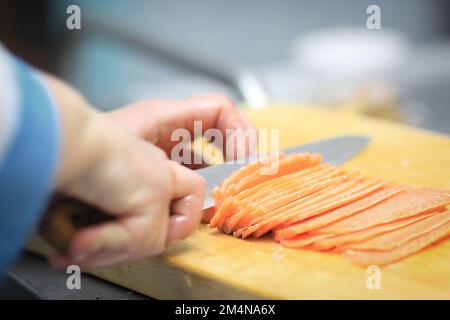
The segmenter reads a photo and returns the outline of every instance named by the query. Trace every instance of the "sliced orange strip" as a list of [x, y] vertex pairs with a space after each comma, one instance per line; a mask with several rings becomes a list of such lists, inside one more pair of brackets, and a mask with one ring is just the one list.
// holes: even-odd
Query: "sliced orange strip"
[[316, 205], [311, 208], [290, 212], [280, 219], [277, 223], [273, 222], [261, 228], [254, 233], [254, 237], [259, 237], [274, 228], [283, 228], [297, 222], [305, 219], [325, 212], [365, 196], [386, 185], [389, 181], [385, 181], [369, 180], [369, 181], [362, 183], [355, 188], [334, 196]]
[[[319, 191], [323, 189], [332, 183], [336, 184], [347, 179], [348, 176], [337, 178], [344, 175], [343, 171], [336, 171], [316, 179], [312, 176], [308, 176], [308, 179], [296, 180], [289, 185], [287, 190], [284, 189], [280, 190], [274, 190], [266, 197], [254, 203], [248, 203], [240, 208], [242, 209], [231, 216], [224, 226], [224, 231], [229, 233], [242, 221], [243, 225], [247, 221], [251, 220], [253, 216], [252, 213], [261, 211], [269, 212], [283, 206], [287, 203], [294, 201]], [[296, 192], [288, 192], [295, 188]], [[333, 178], [337, 180], [333, 183]], [[245, 221], [241, 220], [245, 217]], [[310, 184], [307, 186], [304, 184]]]
[[260, 168], [247, 177], [244, 177], [238, 182], [227, 189], [227, 193], [231, 195], [236, 195], [241, 191], [277, 177], [283, 176], [287, 174], [299, 171], [307, 168], [315, 166], [319, 164], [321, 160], [321, 156], [317, 154], [302, 153], [300, 154], [296, 154], [283, 158], [279, 160], [278, 168], [275, 173], [271, 174], [266, 174], [264, 170], [267, 170], [272, 165], [267, 165]]
[[291, 202], [311, 193], [310, 190], [320, 190], [332, 183], [336, 180], [341, 181], [350, 175], [341, 170], [333, 170], [331, 172], [317, 176], [310, 176], [305, 179], [292, 181], [288, 188], [284, 188], [280, 190], [272, 190], [277, 193], [267, 197], [265, 197], [256, 203], [260, 209], [267, 211], [273, 207], [280, 207], [282, 204]]
[[345, 251], [345, 256], [353, 263], [365, 266], [374, 265], [382, 266], [396, 261], [416, 253], [436, 242], [449, 236], [450, 234], [450, 222], [447, 223], [437, 228], [430, 232], [415, 238], [402, 246], [391, 250], [386, 251], [364, 250], [349, 250]]
[[450, 203], [450, 191], [427, 188], [416, 188], [398, 194], [360, 213], [341, 220], [316, 230], [316, 232], [321, 233], [343, 234], [369, 228], [377, 225], [391, 222], [400, 219], [416, 215], [420, 213], [427, 213]]
[[267, 194], [271, 191], [273, 187], [283, 187], [290, 184], [294, 179], [300, 179], [308, 177], [313, 177], [322, 174], [322, 172], [328, 172], [332, 170], [329, 165], [321, 165], [313, 167], [298, 172], [279, 177], [273, 179], [262, 183], [255, 186], [242, 191], [236, 195], [236, 199], [251, 201], [257, 198], [261, 198], [262, 196]]
[[289, 238], [302, 233], [312, 231], [318, 228], [365, 210], [386, 199], [407, 189], [407, 186], [394, 186], [381, 189], [367, 196], [350, 203], [327, 212], [319, 216], [316, 216], [281, 229], [275, 231], [275, 237], [277, 240]]
[[286, 213], [288, 209], [299, 207], [307, 207], [319, 202], [325, 198], [329, 197], [330, 194], [334, 194], [352, 187], [364, 179], [356, 174], [348, 174], [326, 181], [321, 182], [316, 186], [311, 187], [316, 189], [316, 191], [304, 197], [288, 203], [271, 211], [266, 211], [259, 208], [251, 212], [240, 221], [244, 227], [236, 231], [239, 235], [242, 231], [250, 229], [255, 230], [258, 228], [251, 226], [255, 225], [262, 226], [266, 222], [273, 217], [277, 217]]
[[336, 185], [328, 186], [320, 191], [312, 194], [311, 195], [299, 200], [291, 202], [284, 206], [270, 212], [265, 212], [261, 210], [262, 214], [251, 220], [247, 227], [243, 228], [241, 234], [245, 237], [251, 234], [261, 228], [263, 228], [266, 232], [270, 230], [269, 226], [274, 227], [279, 225], [290, 218], [300, 210], [308, 210], [312, 207], [320, 206], [325, 201], [329, 201], [339, 194], [356, 187], [357, 189], [360, 183], [364, 181], [364, 177], [344, 176], [348, 180], [344, 182], [338, 180], [344, 177], [339, 177], [332, 180], [337, 180], [335, 184]]
[[247, 165], [242, 167], [234, 172], [227, 178], [225, 179], [220, 187], [215, 187], [213, 191], [216, 207], [220, 206], [224, 200], [224, 199], [229, 193], [230, 188], [232, 188], [244, 178], [250, 175], [261, 168], [270, 164], [274, 161], [280, 161], [286, 156], [282, 153], [274, 155], [271, 155], [263, 159], [258, 160]]
[[390, 223], [379, 225], [366, 229], [358, 231], [351, 233], [341, 235], [337, 235], [327, 234], [331, 237], [317, 241], [313, 244], [313, 249], [318, 250], [328, 250], [332, 248], [337, 247], [349, 243], [355, 243], [360, 242], [378, 235], [388, 231], [395, 230], [433, 215], [433, 213], [426, 214], [421, 214], [403, 219], [398, 220]]
[[276, 160], [280, 161], [286, 157], [282, 152], [281, 154], [269, 156], [269, 158], [262, 159], [249, 164], [232, 173], [222, 184], [221, 188], [224, 190], [233, 184], [239, 183], [240, 180], [244, 178], [263, 167], [267, 166], [267, 162], [277, 161]]
[[310, 245], [316, 241], [328, 238], [331, 236], [327, 234], [303, 234], [289, 239], [284, 239], [280, 241], [281, 244], [287, 247], [292, 248], [298, 248], [305, 247]]
[[211, 227], [215, 227], [219, 225], [219, 224], [223, 219], [223, 217], [227, 215], [230, 210], [232, 210], [233, 201], [233, 197], [227, 197], [222, 203], [220, 207], [219, 207], [214, 215], [211, 219], [209, 225]]
[[[263, 195], [272, 197], [276, 191], [270, 187], [270, 183], [267, 188], [250, 196], [251, 197], [244, 198], [246, 200], [238, 200], [243, 198], [239, 195], [235, 196], [228, 196], [211, 221], [210, 226], [213, 227], [218, 226], [216, 227], [222, 228], [223, 224], [231, 217], [241, 212], [243, 210], [236, 210], [237, 203], [238, 205], [243, 208], [251, 201], [257, 202], [256, 201], [257, 196], [263, 197]], [[284, 182], [280, 184], [283, 188], [287, 188], [286, 191], [293, 189], [289, 186], [298, 183], [302, 181], [308, 181], [313, 178], [317, 176], [321, 172], [327, 172], [331, 169], [325, 167], [324, 170], [319, 170], [318, 172], [312, 171], [304, 175], [300, 174], [293, 174], [294, 178], [295, 179], [291, 179], [291, 177], [287, 177]], [[284, 178], [284, 176], [280, 178]]]
[[[286, 180], [282, 183], [270, 185], [256, 193], [248, 197], [243, 198], [243, 200], [247, 203], [259, 204], [265, 201], [269, 200], [273, 201], [273, 199], [279, 196], [284, 195], [291, 193], [295, 188], [315, 180], [319, 177], [326, 175], [333, 170], [319, 170], [321, 171], [314, 172], [307, 175], [298, 177], [297, 174], [290, 174], [286, 176]], [[242, 191], [236, 198], [242, 199], [239, 195], [243, 193]]]
[[435, 214], [429, 217], [393, 231], [387, 232], [369, 239], [363, 242], [357, 243], [351, 243], [346, 246], [347, 249], [364, 250], [390, 250], [403, 245], [412, 239], [416, 237], [429, 232], [450, 221], [450, 211]]

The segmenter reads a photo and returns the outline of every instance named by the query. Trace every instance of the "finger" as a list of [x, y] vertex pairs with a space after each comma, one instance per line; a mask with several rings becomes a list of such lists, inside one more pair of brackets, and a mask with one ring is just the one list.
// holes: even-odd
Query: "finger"
[[169, 243], [179, 239], [184, 239], [198, 229], [201, 220], [204, 197], [205, 180], [195, 172], [180, 165], [174, 162], [170, 162], [173, 172], [175, 190], [170, 210], [171, 211], [171, 215], [169, 219], [169, 227], [167, 241]]
[[[216, 128], [221, 131], [225, 139], [221, 145], [225, 160], [230, 161], [242, 157], [247, 157], [255, 152], [257, 144], [257, 132], [255, 126], [242, 111], [235, 107], [231, 101], [223, 96], [218, 95], [214, 96], [198, 96], [185, 100], [197, 106], [202, 122], [202, 128], [204, 131], [211, 128]], [[208, 114], [213, 119], [205, 119]], [[203, 108], [207, 107], [207, 111], [201, 109]]]
[[[212, 128], [216, 128], [220, 130], [225, 137], [227, 129], [255, 130], [254, 126], [242, 111], [238, 110], [229, 99], [219, 95], [213, 95], [209, 96], [199, 96], [180, 101], [172, 101], [168, 100], [160, 101], [141, 102], [115, 111], [108, 114], [112, 120], [132, 130], [132, 131], [148, 141], [156, 144], [168, 154], [179, 141], [171, 141], [171, 136], [173, 131], [179, 128], [187, 129], [191, 133], [191, 137], [195, 140], [194, 131], [194, 121], [201, 121], [203, 131]], [[251, 154], [251, 151], [256, 148], [255, 144], [249, 144], [243, 147], [246, 148], [245, 154]], [[225, 146], [222, 151], [226, 153]]]
[[[165, 213], [160, 211], [152, 212], [148, 214], [124, 216], [119, 217], [116, 222], [110, 222], [85, 228], [79, 231], [72, 239], [67, 257], [71, 262], [89, 267], [108, 265], [135, 258], [160, 254], [164, 249], [166, 244], [168, 225], [168, 208], [166, 208]], [[56, 266], [61, 260], [55, 260]]]

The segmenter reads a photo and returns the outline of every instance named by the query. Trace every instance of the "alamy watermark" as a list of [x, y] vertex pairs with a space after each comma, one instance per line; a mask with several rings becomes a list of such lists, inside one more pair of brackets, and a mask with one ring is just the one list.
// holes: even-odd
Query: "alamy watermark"
[[66, 13], [69, 15], [66, 20], [66, 25], [67, 29], [72, 30], [81, 30], [81, 10], [79, 6], [77, 5], [69, 5], [66, 9]]
[[367, 267], [366, 272], [367, 273], [366, 286], [369, 290], [380, 290], [381, 288], [381, 270], [379, 266], [375, 265], [371, 265]]
[[80, 290], [81, 288], [81, 270], [79, 266], [77, 265], [69, 265], [66, 270], [66, 273], [69, 274], [66, 281], [66, 285], [69, 290], [73, 290], [75, 289]]
[[380, 30], [381, 28], [381, 10], [380, 6], [376, 5], [369, 5], [366, 10], [366, 13], [370, 16], [368, 16], [366, 21], [366, 25], [369, 30]]
[[[187, 165], [196, 164], [210, 164], [208, 157], [203, 157], [207, 152], [203, 149], [208, 148], [212, 145], [219, 150], [223, 150], [225, 154], [228, 163], [232, 162], [242, 164], [249, 163], [257, 160], [264, 164], [270, 165], [261, 169], [261, 173], [265, 175], [272, 175], [278, 173], [278, 166], [280, 150], [280, 140], [279, 129], [226, 129], [225, 131], [215, 128], [208, 129], [203, 132], [202, 121], [194, 121], [194, 125], [193, 134], [188, 130], [184, 128], [179, 128], [173, 131], [171, 135], [171, 141], [177, 142], [171, 152], [171, 159], [181, 164]], [[197, 152], [192, 152], [192, 141], [201, 138], [212, 144], [206, 146], [202, 144], [199, 145], [202, 150], [194, 150]]]

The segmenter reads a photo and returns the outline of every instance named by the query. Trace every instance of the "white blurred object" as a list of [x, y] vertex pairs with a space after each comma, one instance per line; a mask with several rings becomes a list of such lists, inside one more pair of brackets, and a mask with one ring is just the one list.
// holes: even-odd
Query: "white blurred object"
[[296, 69], [313, 84], [312, 88], [311, 97], [321, 103], [328, 103], [333, 102], [342, 103], [352, 99], [362, 91], [371, 99], [381, 99], [384, 94], [391, 95], [395, 85], [397, 73], [401, 71], [410, 57], [411, 47], [407, 40], [400, 34], [394, 31], [376, 30], [370, 31], [366, 29], [351, 27], [341, 28], [325, 29], [309, 33], [298, 38], [293, 42], [292, 57]]

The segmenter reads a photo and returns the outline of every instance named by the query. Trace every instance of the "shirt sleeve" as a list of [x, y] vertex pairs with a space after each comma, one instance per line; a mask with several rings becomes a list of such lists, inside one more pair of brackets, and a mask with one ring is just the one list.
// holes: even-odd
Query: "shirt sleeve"
[[[0, 141], [2, 141], [0, 152], [0, 279], [16, 257], [37, 225], [51, 190], [58, 163], [58, 157], [60, 141], [60, 126], [55, 101], [38, 73], [30, 66], [9, 54], [0, 46], [0, 54], [8, 56], [7, 63], [4, 58], [0, 65], [1, 69], [9, 68], [13, 76], [7, 79], [10, 85], [15, 88], [16, 98], [6, 98], [12, 91], [0, 90], [0, 101], [9, 101], [8, 106], [0, 104], [0, 117], [7, 115], [9, 130], [0, 131]], [[4, 85], [4, 79], [0, 79], [0, 86]], [[0, 76], [5, 73], [0, 72]]]

